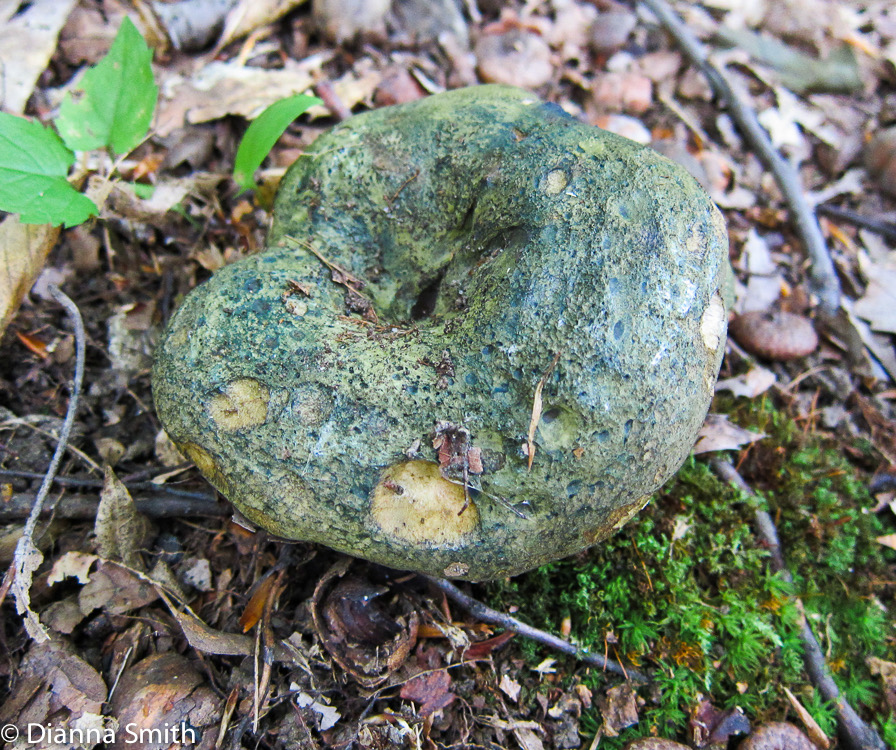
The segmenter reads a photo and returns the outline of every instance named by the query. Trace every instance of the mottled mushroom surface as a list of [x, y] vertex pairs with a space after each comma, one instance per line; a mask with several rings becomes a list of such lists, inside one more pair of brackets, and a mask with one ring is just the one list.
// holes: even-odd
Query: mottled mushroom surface
[[316, 542], [394, 567], [475, 580], [511, 575], [580, 550], [612, 534], [676, 471], [690, 451], [709, 404], [724, 348], [726, 316], [720, 293], [728, 247], [721, 215], [687, 172], [649, 149], [582, 123], [522, 90], [481, 85], [355, 116], [319, 138], [288, 172], [278, 192], [267, 250], [224, 268], [185, 298], [160, 343], [153, 375], [155, 406], [170, 436], [248, 519], [282, 537]]

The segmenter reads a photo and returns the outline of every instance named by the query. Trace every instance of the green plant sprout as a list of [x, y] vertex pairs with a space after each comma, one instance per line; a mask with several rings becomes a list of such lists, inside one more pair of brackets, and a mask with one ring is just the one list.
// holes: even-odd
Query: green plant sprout
[[[21, 223], [76, 226], [99, 214], [100, 208], [68, 180], [76, 159], [75, 152], [106, 148], [119, 159], [143, 143], [149, 133], [158, 93], [151, 66], [152, 52], [131, 20], [126, 16], [107, 55], [84, 73], [82, 78], [65, 97], [53, 122], [54, 130], [39, 123], [5, 113], [0, 113], [0, 210], [19, 215]], [[273, 103], [251, 124], [239, 145], [233, 177], [242, 189], [254, 188], [253, 174], [291, 122], [321, 100], [307, 95], [298, 95]], [[147, 186], [134, 185], [136, 194], [144, 197]]]

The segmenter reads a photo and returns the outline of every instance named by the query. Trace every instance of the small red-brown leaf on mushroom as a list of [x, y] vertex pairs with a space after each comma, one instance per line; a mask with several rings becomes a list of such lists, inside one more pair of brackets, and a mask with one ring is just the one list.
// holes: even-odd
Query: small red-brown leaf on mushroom
[[761, 358], [778, 361], [786, 361], [803, 357], [813, 352], [818, 347], [818, 337], [810, 320], [794, 313], [774, 311], [752, 311], [736, 316], [729, 325], [729, 331], [734, 339], [747, 351]]

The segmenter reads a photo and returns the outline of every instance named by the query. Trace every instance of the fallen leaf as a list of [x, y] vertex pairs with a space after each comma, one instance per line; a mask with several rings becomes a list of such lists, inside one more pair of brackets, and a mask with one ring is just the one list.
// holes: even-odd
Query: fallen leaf
[[874, 263], [863, 254], [859, 255], [860, 267], [868, 281], [865, 293], [854, 305], [855, 314], [867, 321], [873, 330], [888, 333], [896, 334], [896, 253], [891, 253], [887, 258]]
[[742, 428], [729, 422], [728, 415], [708, 414], [699, 432], [697, 441], [692, 451], [695, 455], [709, 452], [727, 450], [736, 450], [743, 446], [764, 438], [766, 434], [753, 432]]
[[5, 112], [22, 114], [40, 75], [46, 69], [57, 46], [57, 38], [69, 15], [76, 4], [77, 0], [35, 0], [25, 5], [23, 11], [0, 23], [0, 60], [2, 64], [2, 86], [0, 90], [0, 106]]
[[715, 388], [716, 392], [727, 390], [737, 397], [755, 398], [768, 390], [777, 380], [775, 373], [770, 370], [760, 366], [754, 366], [746, 374], [717, 381]]
[[64, 554], [54, 563], [47, 580], [47, 584], [51, 586], [69, 577], [77, 579], [79, 583], [86, 584], [89, 580], [89, 572], [94, 562], [99, 559], [96, 555], [75, 551], [69, 551]]
[[732, 735], [749, 734], [751, 726], [743, 712], [739, 707], [725, 710], [717, 709], [708, 699], [703, 699], [692, 709], [689, 721], [689, 728], [693, 745], [698, 748], [709, 746], [727, 746]]
[[95, 571], [90, 575], [90, 579], [78, 594], [79, 607], [85, 616], [99, 608], [110, 614], [123, 614], [139, 608], [156, 600], [158, 596], [156, 589], [150, 582], [140, 577], [137, 573], [117, 564], [100, 560]]
[[10, 214], [0, 224], [0, 336], [4, 332], [24, 297], [31, 288], [40, 273], [47, 256], [54, 246], [60, 234], [60, 228], [42, 224], [22, 224], [16, 216]]
[[451, 691], [452, 683], [451, 676], [443, 669], [416, 676], [402, 686], [399, 697], [421, 703], [420, 716], [426, 716], [451, 704], [457, 696]]
[[543, 675], [557, 672], [554, 666], [557, 662], [557, 660], [552, 658], [546, 658], [535, 667], [531, 669], [536, 672]]
[[896, 712], [896, 663], [883, 660], [876, 657], [869, 657], [866, 661], [869, 667], [871, 674], [880, 676], [883, 682], [884, 696], [887, 704], [891, 711]]
[[296, 698], [296, 702], [299, 707], [305, 708], [309, 708], [320, 716], [319, 731], [325, 731], [336, 725], [341, 717], [341, 714], [333, 707], [315, 700], [305, 692], [301, 692]]
[[880, 544], [884, 546], [888, 547], [892, 549], [896, 549], [896, 534], [889, 534], [876, 537], [876, 541]]
[[164, 136], [185, 125], [210, 121], [230, 115], [241, 115], [251, 120], [276, 101], [297, 94], [305, 93], [314, 83], [313, 75], [334, 53], [316, 55], [299, 62], [288, 61], [282, 69], [266, 69], [242, 65], [238, 59], [226, 62], [214, 61], [204, 66], [188, 79], [172, 74], [160, 84], [162, 95], [156, 125], [157, 135]]
[[538, 34], [520, 29], [511, 29], [505, 33], [481, 35], [475, 46], [475, 54], [481, 79], [491, 83], [498, 83], [530, 89], [535, 89], [551, 80], [554, 72], [550, 47]]
[[[120, 728], [129, 728], [130, 732], [120, 731], [115, 742], [109, 745], [110, 750], [153, 750], [160, 747], [211, 747], [216, 726], [220, 719], [222, 702], [206, 683], [206, 679], [187, 658], [174, 651], [150, 655], [123, 671], [111, 700], [111, 713], [117, 720]], [[181, 742], [172, 742], [174, 730], [179, 730]], [[168, 742], [158, 742], [159, 737], [168, 737]], [[207, 732], [209, 737], [202, 743], [203, 737]]]
[[220, 39], [217, 44], [218, 50], [233, 41], [249, 34], [259, 28], [273, 23], [292, 10], [305, 2], [305, 0], [239, 0], [235, 6], [227, 13]]
[[639, 720], [637, 695], [630, 683], [624, 683], [607, 690], [605, 695], [596, 698], [603, 720], [602, 729], [604, 734], [609, 737], [616, 737], [622, 729], [637, 724]]
[[498, 687], [514, 702], [518, 702], [519, 697], [521, 690], [520, 684], [505, 673], [502, 677]]
[[94, 529], [100, 556], [108, 560], [119, 561], [130, 567], [139, 569], [143, 565], [138, 551], [144, 548], [149, 527], [147, 518], [139, 513], [130, 494], [125, 486], [108, 465], [105, 470], [104, 482], [100, 497]]
[[463, 658], [466, 660], [472, 660], [485, 658], [513, 638], [515, 634], [511, 631], [506, 631], [498, 635], [488, 639], [474, 643], [463, 651]]

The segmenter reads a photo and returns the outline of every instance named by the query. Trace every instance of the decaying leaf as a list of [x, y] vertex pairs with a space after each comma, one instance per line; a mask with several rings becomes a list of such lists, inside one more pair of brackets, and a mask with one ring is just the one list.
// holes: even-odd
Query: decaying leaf
[[[109, 746], [112, 750], [154, 750], [159, 747], [211, 747], [210, 738], [215, 736], [222, 702], [206, 684], [206, 680], [189, 659], [175, 652], [167, 652], [148, 656], [123, 672], [111, 700], [111, 713], [117, 720], [120, 727], [130, 727], [134, 733], [120, 732], [115, 742]], [[157, 743], [159, 737], [167, 738], [167, 742]], [[209, 738], [202, 742], [206, 732], [210, 733]]]
[[[33, 0], [19, 13], [15, 13], [10, 17], [0, 18], [0, 60], [2, 64], [2, 86], [0, 90], [0, 105], [5, 112], [23, 114], [27, 102], [41, 73], [46, 69], [57, 46], [57, 38], [70, 13], [76, 4], [76, 0]], [[10, 6], [15, 10], [19, 3]]]
[[319, 727], [320, 731], [325, 731], [336, 725], [341, 717], [341, 714], [334, 707], [313, 699], [312, 697], [305, 692], [300, 692], [296, 698], [296, 704], [302, 708], [309, 708], [315, 713], [319, 715]]
[[616, 737], [622, 729], [637, 724], [639, 720], [637, 696], [631, 683], [624, 683], [607, 690], [605, 695], [596, 697], [596, 701], [600, 709], [603, 720], [602, 729], [605, 736]]
[[60, 234], [60, 227], [38, 224], [22, 224], [16, 216], [9, 215], [0, 224], [0, 336], [17, 310], [22, 300], [31, 288], [40, 273], [47, 256], [54, 246]]
[[728, 390], [735, 396], [741, 397], [754, 398], [767, 391], [777, 380], [775, 373], [763, 367], [756, 365], [743, 375], [717, 381], [715, 388], [716, 392]]
[[109, 560], [118, 560], [130, 567], [139, 569], [143, 566], [138, 552], [144, 548], [148, 529], [148, 520], [139, 513], [130, 494], [125, 486], [107, 465], [94, 528], [99, 554]]
[[729, 422], [728, 415], [708, 414], [698, 435], [697, 441], [693, 449], [693, 454], [698, 454], [726, 450], [736, 450], [743, 446], [764, 438], [766, 434], [753, 432], [742, 428]]
[[517, 702], [522, 688], [518, 682], [505, 673], [502, 676], [499, 687], [513, 702]]
[[896, 712], [896, 663], [887, 661], [876, 657], [870, 657], [866, 660], [872, 675], [879, 675], [883, 683], [883, 691], [886, 702], [891, 711]]
[[421, 704], [420, 711], [420, 716], [426, 716], [451, 704], [457, 696], [451, 691], [452, 681], [447, 671], [443, 669], [416, 676], [403, 685], [400, 694], [402, 698]]

